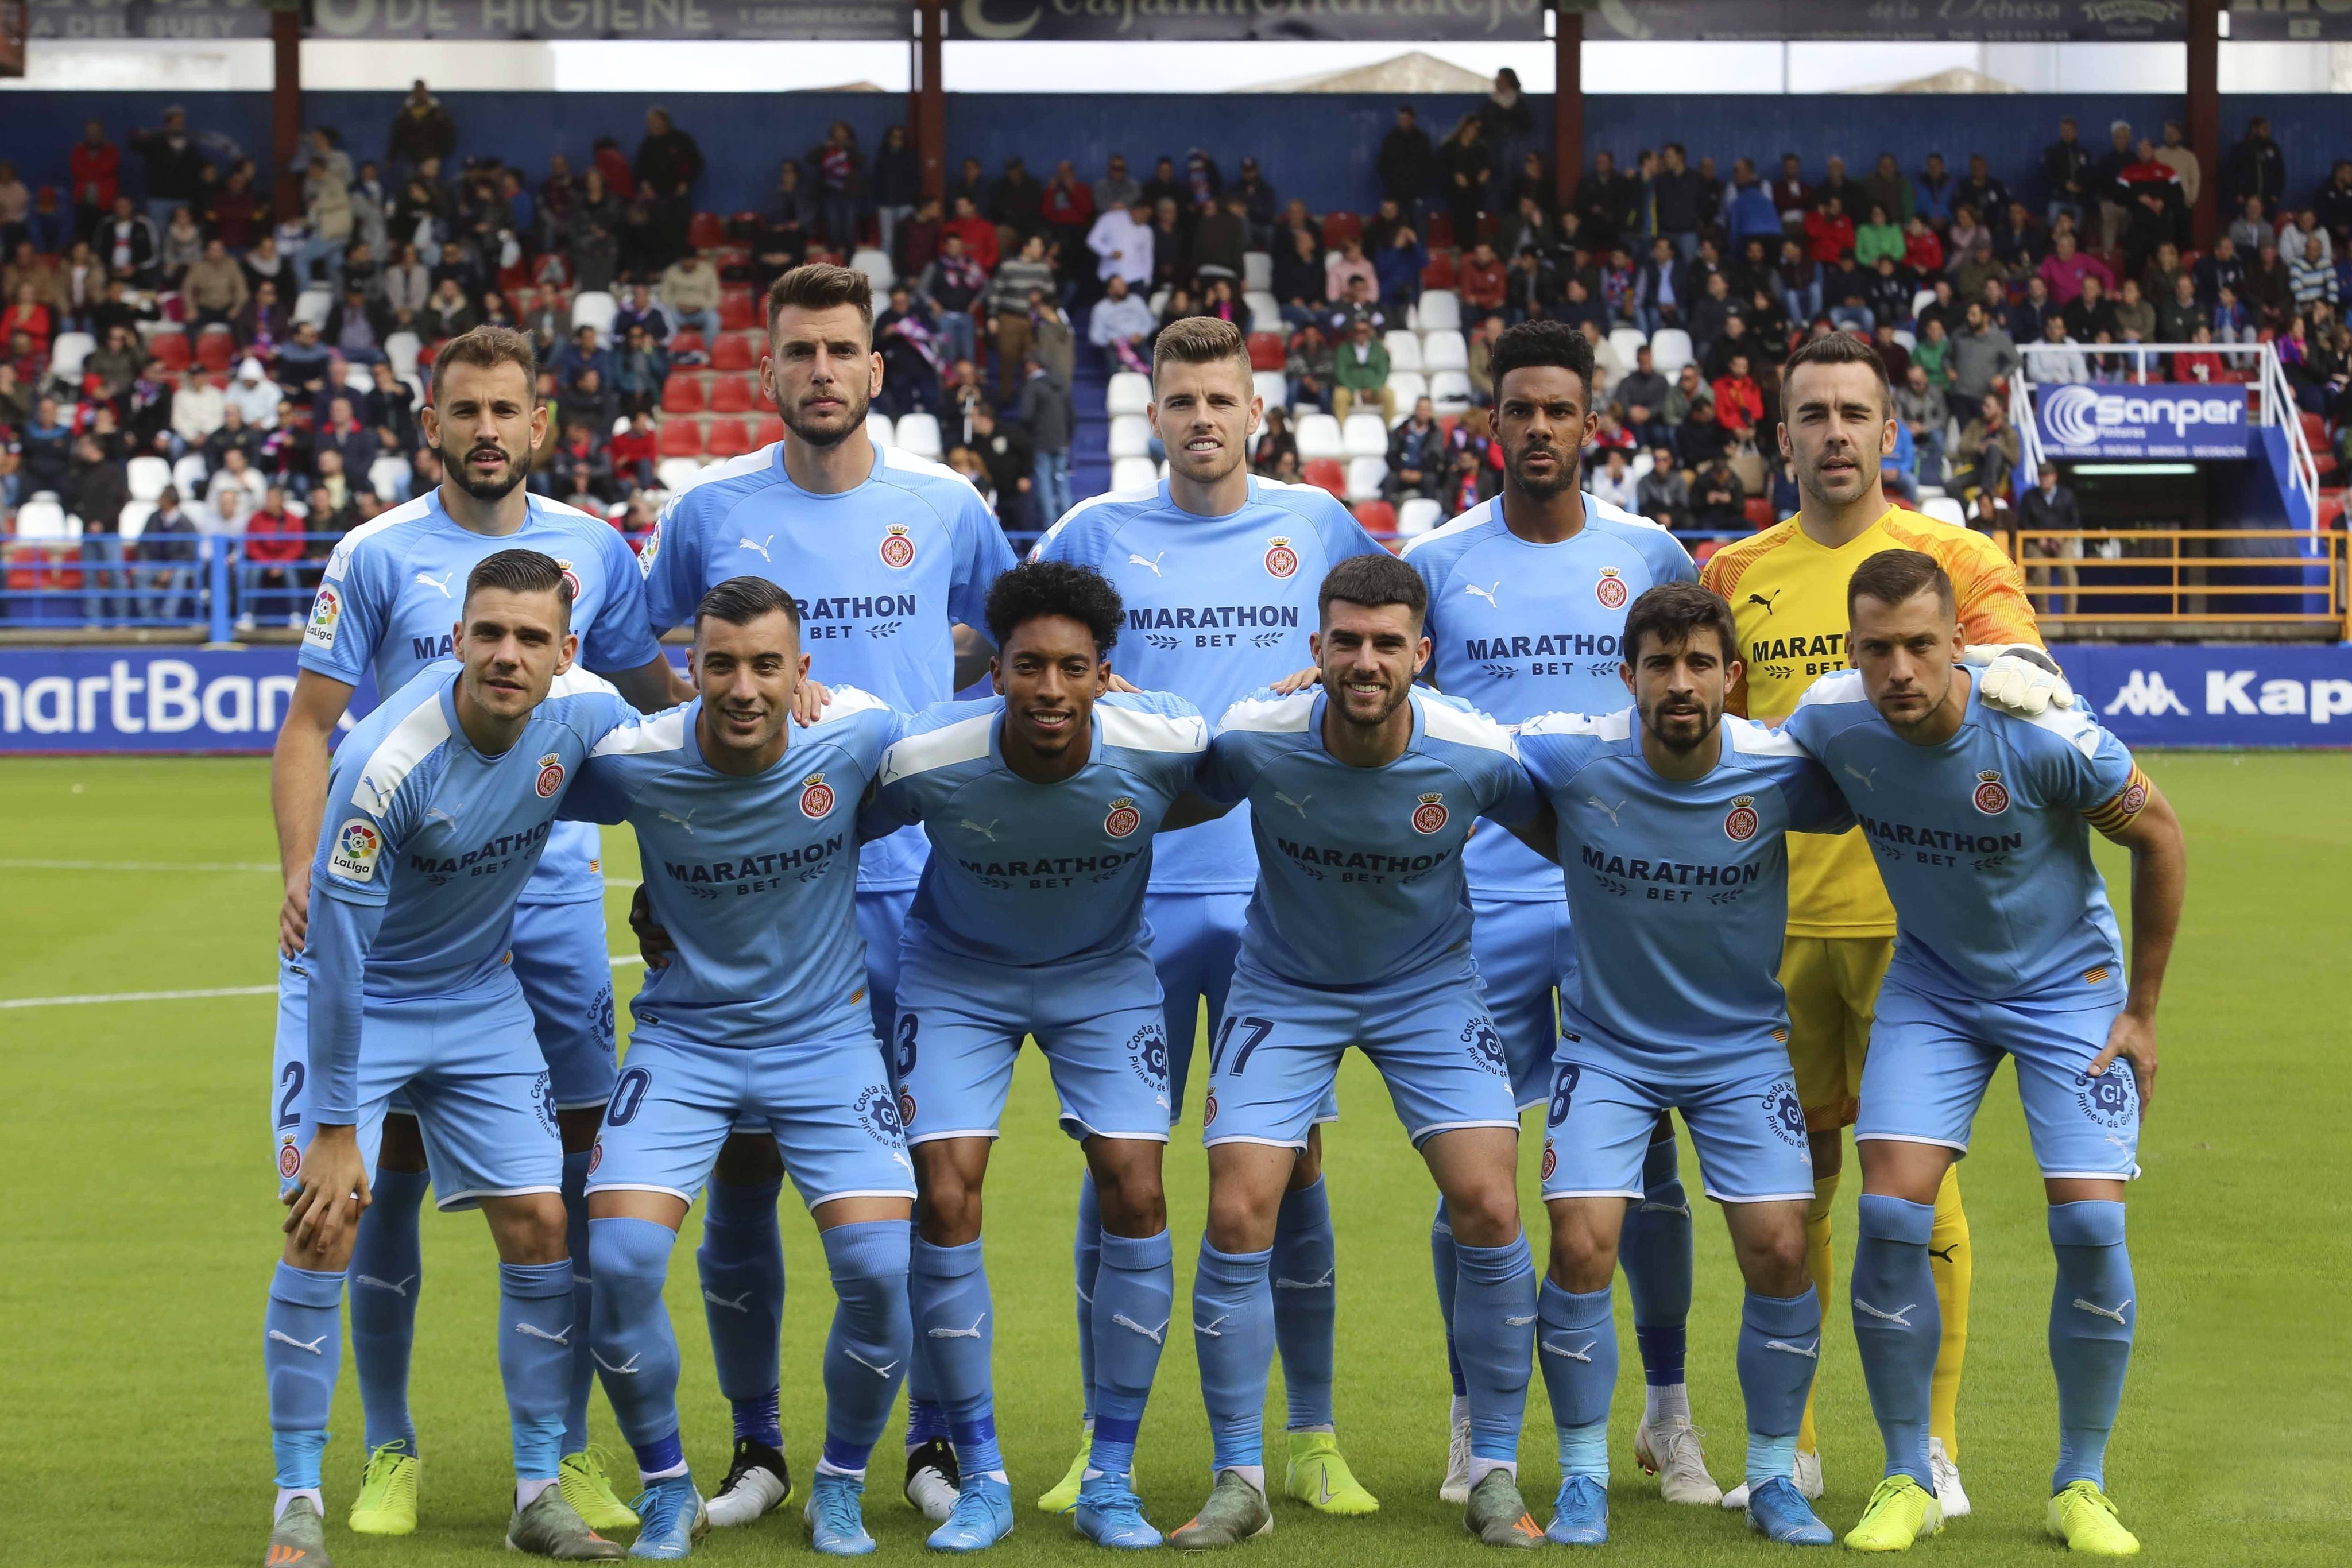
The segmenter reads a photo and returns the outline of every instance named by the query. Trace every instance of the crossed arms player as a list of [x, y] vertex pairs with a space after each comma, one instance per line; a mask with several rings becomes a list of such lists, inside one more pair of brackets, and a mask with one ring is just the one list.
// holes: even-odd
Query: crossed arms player
[[310, 982], [299, 1128], [279, 1156], [289, 1239], [270, 1288], [263, 1345], [278, 1490], [268, 1562], [325, 1568], [320, 1467], [340, 1358], [340, 1303], [359, 1216], [368, 1207], [386, 1108], [398, 1093], [414, 1108], [441, 1207], [483, 1208], [501, 1262], [497, 1348], [509, 1407], [517, 1486], [507, 1546], [563, 1560], [618, 1558], [621, 1547], [593, 1533], [556, 1487], [575, 1334], [581, 1333], [561, 1189], [564, 1165], [550, 1076], [508, 954], [517, 900], [540, 862], [562, 794], [592, 745], [635, 714], [603, 681], [568, 672], [579, 643], [567, 626], [572, 586], [550, 557], [511, 549], [488, 555], [470, 570], [452, 641], [463, 662], [434, 661], [361, 723], [337, 750], [314, 863], [302, 957]]
[[[2104, 1466], [2137, 1318], [2122, 1202], [2158, 1066], [2154, 1016], [2183, 900], [2187, 853], [2174, 811], [2122, 745], [2077, 707], [2024, 718], [1990, 706], [1964, 654], [1951, 579], [1931, 556], [1892, 550], [1864, 562], [1849, 581], [1850, 646], [1859, 669], [1818, 682], [1789, 720], [1785, 732], [1826, 766], [1853, 809], [1894, 902], [1898, 933], [1873, 1027], [1855, 1135], [1865, 1180], [1851, 1295], [1856, 1342], [1886, 1451], [1885, 1475], [1846, 1544], [1866, 1550], [1902, 1550], [1943, 1522], [1928, 1461], [1931, 1385], [1941, 1329], [1928, 1260], [1936, 1192], [1967, 1149], [1975, 1113], [2002, 1056], [2011, 1058], [2050, 1207], [2047, 1225], [2057, 1268], [2048, 1330], [2061, 1431], [2044, 1528], [2077, 1552], [2123, 1556], [2139, 1549], [2104, 1490]], [[2130, 964], [2088, 841], [2094, 829], [2131, 852]]]
[[864, 944], [854, 917], [856, 809], [898, 726], [891, 710], [855, 688], [837, 688], [813, 727], [788, 722], [809, 664], [793, 598], [765, 578], [737, 577], [706, 592], [694, 613], [693, 702], [610, 735], [589, 759], [565, 814], [634, 826], [667, 956], [633, 1001], [633, 1040], [597, 1142], [589, 1186], [595, 1285], [594, 1355], [646, 1490], [635, 1506], [645, 1521], [633, 1556], [684, 1558], [709, 1522], [681, 1450], [676, 1395], [679, 1355], [662, 1293], [678, 1227], [733, 1128], [751, 1124], [772, 1143], [816, 1222], [838, 1303], [824, 1352], [825, 1441], [803, 1517], [816, 1551], [846, 1556], [873, 1551], [860, 1508], [865, 1472], [912, 1353], [905, 1297], [912, 1182], [884, 1061], [866, 1005]]

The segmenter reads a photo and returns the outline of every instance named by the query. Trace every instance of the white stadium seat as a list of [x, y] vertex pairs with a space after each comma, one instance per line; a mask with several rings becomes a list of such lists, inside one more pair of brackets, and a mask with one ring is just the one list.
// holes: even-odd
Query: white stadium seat
[[1389, 426], [1377, 412], [1352, 412], [1342, 428], [1342, 442], [1347, 455], [1351, 458], [1368, 456], [1386, 456]]
[[1160, 468], [1147, 457], [1138, 456], [1119, 459], [1113, 463], [1111, 476], [1111, 488], [1116, 491], [1129, 491], [1151, 488], [1159, 483]]
[[1111, 419], [1108, 439], [1108, 454], [1114, 460], [1148, 456], [1150, 433], [1148, 422], [1139, 414], [1123, 414]]
[[656, 466], [656, 481], [662, 489], [675, 494], [691, 486], [701, 472], [703, 465], [698, 459], [688, 457], [673, 457], [660, 460]]
[[573, 300], [570, 319], [571, 329], [575, 332], [583, 326], [596, 328], [601, 340], [610, 335], [613, 322], [617, 314], [617, 301], [610, 292], [600, 290], [583, 290]]
[[1925, 515], [1957, 526], [1965, 527], [1967, 523], [1966, 511], [1961, 502], [1947, 495], [1926, 499], [1921, 502], [1921, 508]]
[[1151, 402], [1152, 390], [1149, 377], [1141, 372], [1121, 371], [1110, 378], [1106, 390], [1106, 412], [1114, 418], [1122, 415], [1142, 415]]
[[1430, 373], [1450, 371], [1466, 371], [1468, 364], [1466, 341], [1459, 331], [1452, 329], [1434, 329], [1424, 333], [1422, 345], [1423, 366]]
[[184, 505], [193, 506], [201, 501], [208, 475], [207, 465], [200, 453], [189, 452], [182, 456], [173, 466], [173, 483]]
[[1244, 283], [1246, 293], [1270, 293], [1273, 275], [1273, 258], [1268, 252], [1251, 250], [1244, 254]]
[[1418, 308], [1419, 329], [1424, 332], [1460, 329], [1462, 318], [1458, 295], [1452, 290], [1433, 289], [1423, 292]]
[[1347, 472], [1347, 498], [1352, 501], [1380, 498], [1388, 470], [1384, 456], [1353, 456], [1349, 463]]
[[[1281, 317], [1278, 307], [1265, 307], [1253, 304], [1248, 307], [1250, 314], [1248, 329], [1251, 333], [1270, 332], [1288, 336], [1288, 325]], [[1253, 296], [1253, 299], [1264, 298]]]
[[1267, 287], [1253, 286], [1244, 295], [1242, 303], [1251, 315], [1254, 322], [1260, 317], [1271, 317], [1278, 322], [1280, 318], [1279, 302]]
[[1466, 372], [1456, 371], [1437, 372], [1431, 378], [1429, 392], [1437, 413], [1459, 413], [1468, 411], [1473, 405], [1473, 389]]
[[404, 380], [415, 376], [422, 345], [419, 336], [415, 331], [402, 330], [389, 334], [384, 342], [384, 351], [388, 361], [396, 376]]
[[50, 373], [58, 380], [74, 381], [79, 379], [84, 362], [97, 347], [95, 337], [84, 331], [59, 332], [53, 340], [49, 367]]
[[307, 321], [322, 329], [334, 304], [335, 297], [332, 291], [324, 287], [314, 287], [304, 288], [296, 296], [289, 320], [296, 326]]
[[918, 412], [899, 416], [895, 428], [893, 444], [913, 455], [935, 461], [940, 457], [942, 451], [940, 430], [936, 417], [929, 413]]
[[131, 458], [127, 465], [129, 488], [132, 500], [150, 502], [156, 500], [172, 481], [172, 466], [166, 459], [150, 455]]
[[1288, 400], [1288, 382], [1283, 372], [1278, 371], [1259, 371], [1253, 373], [1254, 394], [1263, 400], [1268, 408], [1286, 407]]
[[1318, 412], [1301, 414], [1297, 423], [1296, 439], [1301, 463], [1324, 458], [1339, 458], [1346, 455], [1346, 448], [1339, 421], [1329, 414]]
[[388, 454], [373, 460], [366, 477], [371, 490], [387, 503], [395, 503], [404, 498], [414, 484], [413, 467], [404, 456]]
[[876, 293], [886, 295], [896, 280], [895, 267], [888, 254], [880, 249], [862, 248], [854, 253], [849, 264], [852, 268], [865, 275], [869, 280]]
[[1165, 287], [1156, 290], [1148, 297], [1148, 307], [1154, 317], [1158, 318], [1163, 315], [1172, 291]]
[[126, 542], [135, 542], [141, 536], [147, 523], [157, 509], [154, 501], [133, 499], [126, 504], [119, 515], [117, 528], [121, 538]]
[[894, 428], [889, 417], [880, 413], [869, 410], [866, 425], [867, 434], [870, 444], [880, 448], [886, 448], [893, 444], [895, 437]]
[[63, 508], [51, 492], [41, 492], [18, 506], [15, 538], [17, 542], [64, 542], [79, 536], [79, 524], [70, 523]]
[[1932, 287], [1924, 287], [1916, 292], [1911, 302], [1910, 314], [1915, 319], [1920, 312], [1936, 300], [1936, 290]]
[[1393, 370], [1386, 384], [1393, 398], [1396, 423], [1410, 418], [1414, 403], [1422, 397], [1427, 395], [1427, 380], [1420, 371]]
[[1663, 376], [1674, 378], [1684, 364], [1692, 362], [1695, 356], [1692, 341], [1687, 332], [1680, 329], [1662, 328], [1652, 338], [1650, 343], [1654, 369]]
[[1654, 471], [1654, 460], [1650, 451], [1645, 449], [1636, 454], [1628, 465], [1628, 472], [1636, 483]]
[[1608, 341], [1629, 373], [1636, 367], [1638, 351], [1649, 343], [1646, 335], [1636, 327], [1621, 327], [1613, 329], [1608, 334]]
[[1417, 496], [1403, 499], [1398, 510], [1397, 532], [1402, 537], [1409, 537], [1426, 532], [1436, 526], [1442, 518], [1442, 508], [1436, 500]]
[[1409, 330], [1393, 329], [1385, 334], [1384, 344], [1389, 355], [1392, 371], [1422, 371], [1424, 368], [1422, 340], [1418, 335]]

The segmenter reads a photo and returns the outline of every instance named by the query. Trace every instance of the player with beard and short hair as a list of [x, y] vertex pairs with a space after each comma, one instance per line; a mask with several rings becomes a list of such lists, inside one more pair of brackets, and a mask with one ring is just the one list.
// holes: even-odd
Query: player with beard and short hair
[[[273, 1090], [274, 1139], [282, 1160], [299, 1119], [305, 1092], [306, 963], [302, 956], [315, 848], [327, 794], [329, 747], [361, 679], [372, 676], [379, 699], [387, 699], [425, 665], [452, 654], [451, 623], [470, 570], [491, 553], [521, 548], [549, 555], [572, 586], [571, 623], [582, 637], [581, 660], [647, 712], [668, 706], [684, 690], [647, 629], [641, 576], [627, 545], [606, 522], [524, 490], [531, 452], [546, 436], [529, 337], [485, 326], [446, 343], [436, 360], [422, 428], [446, 476], [439, 486], [350, 531], [329, 557], [299, 649], [299, 674], [273, 753], [271, 792], [285, 882]], [[589, 1312], [584, 1179], [591, 1144], [614, 1075], [613, 999], [597, 830], [584, 823], [556, 828], [514, 915], [513, 967], [551, 1071], [564, 1146], [563, 1186], [582, 1322]], [[393, 1100], [373, 1201], [361, 1222], [351, 1269], [352, 1342], [371, 1458], [350, 1521], [362, 1533], [404, 1534], [415, 1529], [420, 1457], [407, 1401], [408, 1371], [422, 1267], [418, 1219], [428, 1180], [425, 1148], [404, 1097]], [[594, 1529], [628, 1529], [636, 1520], [612, 1492], [585, 1438], [592, 1370], [583, 1334], [575, 1350], [561, 1475], [565, 1498]]]
[[[951, 469], [871, 444], [866, 420], [884, 371], [873, 344], [873, 299], [868, 279], [851, 268], [815, 263], [788, 270], [770, 287], [761, 387], [786, 426], [783, 440], [720, 465], [669, 503], [642, 553], [647, 612], [656, 632], [688, 620], [708, 590], [740, 574], [766, 578], [797, 597], [803, 645], [817, 680], [856, 687], [904, 714], [943, 701], [987, 670], [986, 639], [978, 633], [989, 586], [1014, 559], [984, 501]], [[713, 1174], [698, 1265], [720, 1387], [734, 1407], [735, 1460], [709, 1506], [714, 1526], [746, 1525], [790, 1497], [778, 1408], [783, 1263], [775, 1210], [783, 1170], [766, 1128], [747, 1128], [722, 1149]], [[877, 1034], [887, 1040], [893, 1026], [899, 935], [926, 857], [922, 834], [912, 829], [866, 844], [860, 854], [856, 917], [865, 939], [868, 1000]], [[920, 1342], [908, 1374], [906, 1494], [929, 1518], [942, 1521], [955, 1502], [955, 1464]]]
[[1170, 1537], [1180, 1549], [1232, 1546], [1269, 1530], [1262, 1431], [1268, 1364], [1275, 1347], [1276, 1217], [1292, 1170], [1349, 1046], [1361, 1050], [1381, 1071], [1399, 1118], [1444, 1197], [1457, 1234], [1454, 1331], [1471, 1404], [1473, 1480], [1463, 1521], [1485, 1545], [1530, 1550], [1544, 1543], [1517, 1490], [1517, 1455], [1534, 1343], [1538, 1289], [1520, 1222], [1515, 1172], [1518, 1122], [1501, 1042], [1488, 1016], [1470, 946], [1472, 914], [1460, 850], [1481, 817], [1506, 827], [1535, 819], [1539, 806], [1507, 730], [1462, 701], [1413, 685], [1428, 656], [1423, 582], [1412, 569], [1383, 554], [1344, 559], [1322, 580], [1315, 653], [1321, 688], [1281, 697], [1265, 691], [1226, 710], [1199, 774], [1199, 792], [1215, 801], [1250, 800], [1259, 870], [1223, 1022], [1212, 1046], [1202, 1124], [1210, 1164], [1209, 1215], [1196, 1271], [1192, 1320], [1213, 1444], [1212, 1492], [1196, 1517]]
[[[1620, 637], [1628, 606], [1657, 584], [1696, 580], [1691, 557], [1666, 529], [1580, 490], [1580, 455], [1597, 426], [1591, 342], [1559, 322], [1529, 321], [1503, 331], [1492, 346], [1492, 429], [1506, 458], [1503, 492], [1408, 544], [1402, 555], [1429, 588], [1430, 683], [1511, 724], [1550, 711], [1613, 712], [1622, 698]], [[1692, 1224], [1669, 1113], [1659, 1113], [1643, 1163], [1643, 1198], [1625, 1218], [1619, 1255], [1628, 1279], [1645, 1380], [1645, 1409], [1633, 1450], [1672, 1502], [1715, 1503], [1719, 1498], [1691, 1418], [1683, 1367], [1693, 1279]], [[1507, 833], [1477, 835], [1465, 852], [1475, 915], [1472, 943], [1522, 1110], [1546, 1103], [1559, 1026], [1554, 997], [1573, 991], [1578, 960], [1559, 872]], [[1440, 1498], [1460, 1502], [1469, 1487], [1469, 1418], [1458, 1359], [1448, 1343], [1454, 1386], [1449, 1464]], [[1451, 1322], [1454, 1239], [1442, 1203], [1430, 1236], [1442, 1317]]]
[[[509, 1412], [516, 1485], [506, 1547], [565, 1561], [619, 1559], [623, 1548], [589, 1528], [559, 1487], [572, 1352], [588, 1329], [578, 1301], [562, 1197], [565, 1161], [544, 1049], [509, 956], [517, 904], [543, 854], [564, 792], [595, 743], [637, 716], [607, 683], [573, 668], [570, 576], [537, 549], [509, 547], [473, 564], [447, 611], [456, 658], [429, 659], [343, 739], [323, 790], [303, 925], [302, 1030], [280, 1104], [292, 1112], [277, 1159], [287, 1239], [269, 1289], [262, 1348], [278, 1490], [267, 1564], [326, 1566], [320, 1468], [341, 1358], [340, 1309], [360, 1215], [370, 1206], [384, 1116], [394, 1094], [404, 1094], [419, 1124], [440, 1207], [483, 1209], [501, 1263], [496, 1352]], [[385, 1448], [371, 1440], [370, 1482], [379, 1480]], [[463, 382], [443, 383], [455, 406]]]
[[[1385, 553], [1328, 491], [1253, 477], [1246, 455], [1262, 413], [1241, 331], [1212, 317], [1172, 321], [1154, 340], [1150, 422], [1168, 451], [1169, 477], [1152, 486], [1099, 496], [1073, 507], [1039, 542], [1033, 558], [1091, 567], [1112, 581], [1128, 611], [1118, 674], [1140, 688], [1178, 695], [1211, 716], [1308, 663], [1318, 586], [1329, 568], [1350, 557]], [[1327, 1513], [1363, 1514], [1378, 1508], [1339, 1451], [1334, 1427], [1336, 1256], [1318, 1130], [1311, 1127], [1278, 1214], [1274, 1241], [1275, 1332], [1281, 1349], [1290, 1451], [1282, 1490], [1291, 1499]], [[1164, 992], [1171, 1105], [1179, 1120], [1204, 1005], [1209, 1040], [1220, 1030], [1256, 866], [1246, 806], [1160, 845], [1145, 904], [1154, 963]], [[1104, 1229], [1092, 1178], [1082, 1181], [1076, 1242], [1081, 1385], [1089, 1428], [1095, 1415], [1089, 1300], [1095, 1296]], [[1065, 1513], [1076, 1504], [1092, 1439], [1082, 1441], [1063, 1480], [1037, 1500], [1042, 1511]], [[1337, 1117], [1335, 1099], [1318, 1115]]]

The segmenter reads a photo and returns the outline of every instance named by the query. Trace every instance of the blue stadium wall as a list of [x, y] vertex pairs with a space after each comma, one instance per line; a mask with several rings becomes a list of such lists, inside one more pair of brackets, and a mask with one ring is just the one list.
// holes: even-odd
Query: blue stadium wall
[[[1041, 176], [1067, 156], [1090, 178], [1109, 152], [1122, 152], [1141, 176], [1155, 158], [1205, 148], [1231, 177], [1244, 154], [1255, 154], [1279, 193], [1304, 197], [1314, 210], [1368, 210], [1377, 202], [1376, 152], [1400, 99], [1388, 95], [1007, 95], [959, 93], [949, 96], [950, 158], [979, 157], [992, 177], [1007, 156], [1021, 155]], [[2037, 159], [2061, 115], [2075, 115], [2095, 147], [2114, 118], [2152, 129], [2185, 110], [2179, 95], [1592, 97], [1586, 99], [1588, 147], [1627, 158], [1640, 148], [1680, 139], [1695, 159], [1712, 154], [1727, 175], [1733, 157], [1800, 152], [1811, 178], [1829, 152], [1842, 153], [1857, 178], [1886, 150], [1915, 171], [1929, 151], [1941, 151], [1958, 172], [1968, 152], [1985, 152], [1996, 175], [2038, 199]], [[905, 99], [897, 93], [663, 94], [445, 93], [461, 131], [459, 153], [490, 152], [537, 174], [558, 151], [580, 159], [599, 134], [635, 151], [647, 105], [665, 101], [700, 143], [709, 168], [698, 199], [709, 210], [759, 207], [773, 186], [779, 159], [804, 152], [836, 118], [848, 120], [870, 150], [886, 126], [904, 119]], [[250, 152], [266, 153], [270, 131], [268, 93], [0, 92], [0, 151], [32, 185], [66, 183], [66, 153], [84, 118], [100, 118], [118, 141], [131, 126], [153, 124], [165, 103], [184, 104], [198, 131], [222, 133]], [[2222, 99], [2225, 147], [2255, 112], [2271, 116], [2298, 194], [2317, 185], [2334, 157], [2352, 154], [2352, 96], [2234, 94]], [[309, 121], [340, 127], [356, 157], [376, 156], [401, 95], [386, 91], [309, 94]], [[1410, 98], [1434, 137], [1478, 101], [1458, 96]], [[1538, 99], [1538, 146], [1549, 149], [1549, 100]]]

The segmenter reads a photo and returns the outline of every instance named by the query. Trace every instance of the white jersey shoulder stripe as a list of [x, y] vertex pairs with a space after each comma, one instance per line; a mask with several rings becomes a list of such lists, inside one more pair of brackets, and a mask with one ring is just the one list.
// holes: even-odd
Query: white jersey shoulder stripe
[[2016, 714], [2004, 709], [1988, 707], [1986, 711], [2000, 714], [2005, 718], [2046, 731], [2082, 750], [2085, 756], [2095, 755], [2098, 725], [2081, 706], [2068, 708], [2051, 707], [2037, 715]]
[[1860, 703], [1867, 700], [1858, 669], [1832, 673], [1815, 681], [1800, 697], [1799, 706]]
[[1810, 755], [1794, 738], [1780, 729], [1732, 715], [1726, 715], [1722, 721], [1723, 734], [1733, 749], [1744, 755], [1758, 756], [1806, 757]]
[[433, 510], [433, 491], [428, 491], [383, 513], [352, 529], [336, 544], [321, 574], [323, 580], [341, 580], [353, 555], [359, 548], [393, 528], [428, 517]]
[[990, 752], [992, 730], [999, 711], [993, 707], [938, 729], [905, 737], [889, 747], [882, 758], [880, 783], [886, 787], [909, 777], [986, 757]]
[[685, 706], [680, 706], [619, 727], [596, 744], [590, 756], [643, 756], [682, 750], [685, 744]]
[[422, 761], [449, 738], [450, 733], [437, 690], [395, 724], [369, 755], [352, 790], [353, 802], [378, 818], [387, 815], [402, 784]]
[[1671, 532], [1664, 526], [1644, 517], [1632, 513], [1587, 491], [1581, 497], [1589, 514], [1628, 527], [1662, 533]]
[[1431, 738], [1517, 756], [1517, 747], [1510, 730], [1483, 713], [1416, 690], [1412, 695], [1422, 707], [1425, 734]]
[[1171, 753], [1199, 753], [1207, 747], [1206, 720], [1197, 715], [1171, 715], [1097, 702], [1093, 709], [1106, 746], [1126, 749]]
[[1233, 704], [1217, 724], [1217, 732], [1242, 731], [1263, 733], [1302, 733], [1308, 727], [1318, 688], [1310, 687], [1285, 697], [1247, 697]]
[[1588, 736], [1603, 740], [1622, 740], [1631, 737], [1633, 711], [1629, 708], [1607, 715], [1591, 715], [1557, 711], [1544, 714], [1524, 722], [1517, 727], [1521, 737], [1539, 736]]
[[888, 709], [888, 705], [880, 698], [857, 687], [843, 685], [829, 688], [828, 698], [819, 716], [819, 723], [830, 722], [845, 719], [862, 712]]
[[617, 690], [609, 681], [576, 664], [555, 677], [549, 694], [550, 697], [565, 697], [594, 693], [603, 693], [618, 695]]
[[1491, 499], [1479, 503], [1451, 519], [1407, 542], [1402, 549], [1401, 557], [1409, 559], [1414, 552], [1440, 539], [1455, 538], [1496, 520], [1495, 513], [1496, 502]]
[[877, 466], [877, 477], [881, 470], [894, 470], [929, 478], [948, 480], [977, 496], [978, 492], [965, 476], [942, 464], [920, 457], [893, 446], [880, 448], [881, 462]]
[[1156, 498], [1160, 488], [1156, 483], [1152, 486], [1107, 492], [1078, 501], [1041, 537], [1039, 547], [1055, 538], [1076, 518], [1092, 508], [1108, 504], [1134, 504]]

